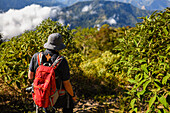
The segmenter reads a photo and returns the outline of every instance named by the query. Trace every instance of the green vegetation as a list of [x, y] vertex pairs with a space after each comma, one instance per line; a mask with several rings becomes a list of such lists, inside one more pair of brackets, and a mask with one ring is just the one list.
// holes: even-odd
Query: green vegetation
[[123, 76], [128, 79], [128, 83], [133, 87], [128, 90], [126, 96], [126, 104], [131, 105], [126, 110], [136, 111], [159, 112], [163, 112], [161, 111], [168, 112], [169, 110], [169, 106], [168, 101], [169, 103], [170, 89], [170, 62], [169, 60], [170, 56], [170, 19], [169, 8], [165, 12], [157, 13], [153, 13], [149, 18], [145, 17], [141, 18], [144, 20], [141, 24], [140, 22], [135, 28], [125, 32], [125, 36], [121, 38], [119, 46], [115, 49], [121, 50], [120, 54], [122, 57], [119, 63], [118, 62], [119, 71], [124, 72]]
[[122, 112], [151, 112], [166, 113], [170, 112], [170, 60], [170, 9], [168, 8], [161, 12], [155, 12], [149, 17], [142, 17], [143, 22], [137, 24], [136, 27], [130, 28], [131, 27], [114, 28], [104, 24], [98, 31], [98, 28], [77, 28], [73, 30], [70, 30], [69, 26], [62, 26], [57, 22], [48, 19], [44, 21], [33, 31], [27, 31], [19, 37], [13, 37], [10, 41], [4, 42], [0, 45], [0, 82], [1, 90], [0, 88], [1, 95], [12, 95], [23, 97], [22, 99], [27, 98], [27, 94], [25, 92], [25, 88], [30, 85], [27, 76], [30, 59], [35, 52], [40, 51], [44, 51], [43, 45], [46, 41], [49, 34], [56, 32], [61, 33], [64, 37], [64, 42], [67, 46], [66, 50], [61, 51], [61, 54], [66, 57], [69, 63], [72, 80], [71, 80], [77, 91], [78, 96], [81, 98], [94, 98], [97, 100], [101, 101], [106, 98], [117, 98], [118, 100], [117, 105]]

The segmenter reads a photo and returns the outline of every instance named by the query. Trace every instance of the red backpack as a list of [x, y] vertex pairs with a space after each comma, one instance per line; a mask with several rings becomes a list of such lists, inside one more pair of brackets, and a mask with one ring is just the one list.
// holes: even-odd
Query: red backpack
[[[55, 103], [57, 100], [59, 96], [59, 92], [56, 87], [55, 72], [55, 70], [61, 62], [63, 58], [62, 56], [58, 56], [54, 63], [50, 66], [44, 66], [42, 60], [43, 53], [39, 53], [38, 57], [37, 55], [38, 63], [39, 67], [37, 69], [35, 74], [35, 78], [33, 83], [33, 87], [34, 91], [32, 94], [34, 102], [38, 107], [41, 107], [46, 108], [51, 106], [52, 107]], [[60, 89], [61, 91], [61, 88]]]

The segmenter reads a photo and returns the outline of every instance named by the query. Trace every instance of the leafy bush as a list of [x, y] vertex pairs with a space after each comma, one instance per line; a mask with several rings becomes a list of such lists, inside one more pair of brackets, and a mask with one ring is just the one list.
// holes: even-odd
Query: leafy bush
[[[118, 63], [120, 71], [125, 72], [123, 76], [127, 78], [131, 86], [133, 86], [127, 93], [126, 99], [126, 103], [124, 106], [127, 111], [133, 111], [137, 112], [138, 111], [143, 112], [141, 111], [150, 112], [170, 112], [169, 105], [170, 88], [170, 80], [169, 82], [170, 74], [170, 39], [169, 41], [170, 35], [170, 10], [168, 7], [165, 11], [159, 12], [155, 12], [149, 17], [142, 17], [143, 21], [142, 23], [137, 24], [135, 28], [125, 31], [125, 36], [120, 40], [121, 44], [115, 48], [121, 50], [121, 55], [122, 57], [119, 63]], [[127, 105], [130, 102], [130, 106], [126, 107]]]
[[78, 49], [81, 54], [88, 58], [88, 57], [91, 58], [91, 57], [96, 58], [102, 54], [102, 53], [106, 51], [110, 51], [114, 53], [116, 52], [112, 49], [119, 44], [118, 37], [122, 36], [123, 34], [122, 32], [124, 28], [113, 28], [106, 24], [99, 29], [97, 28], [78, 28], [74, 30], [75, 34], [73, 40], [75, 43], [76, 48]]
[[108, 51], [105, 51], [101, 56], [95, 59], [90, 59], [81, 63], [80, 65], [81, 69], [84, 73], [85, 75], [89, 77], [93, 77], [100, 80], [100, 84], [101, 84], [108, 87], [112, 87], [112, 91], [111, 89], [110, 92], [113, 92], [114, 88], [116, 87], [118, 83], [117, 79], [119, 78], [116, 77], [114, 72], [116, 72], [118, 68], [115, 64], [119, 61], [120, 57], [119, 55], [115, 55]]
[[80, 66], [81, 68], [84, 72], [86, 74], [89, 76], [94, 76], [98, 78], [101, 78], [99, 77], [104, 78], [111, 77], [113, 76], [113, 72], [116, 71], [117, 68], [115, 64], [119, 61], [120, 57], [119, 55], [115, 55], [112, 53], [108, 51], [105, 51], [101, 56], [95, 59], [90, 59], [86, 61], [82, 62]]

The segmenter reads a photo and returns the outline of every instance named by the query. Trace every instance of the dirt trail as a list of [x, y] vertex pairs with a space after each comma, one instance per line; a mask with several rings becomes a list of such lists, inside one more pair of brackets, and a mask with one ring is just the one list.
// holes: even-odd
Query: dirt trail
[[[74, 109], [74, 113], [112, 113], [119, 112], [119, 107], [117, 106], [117, 102], [116, 100], [118, 99], [109, 99], [103, 102], [100, 102], [92, 100], [91, 99], [87, 100], [80, 99], [76, 104]], [[30, 113], [35, 113], [35, 108], [33, 106], [33, 101], [32, 101], [28, 99], [25, 104], [20, 101], [14, 100], [7, 100], [3, 102], [1, 100], [0, 105], [0, 107], [1, 113], [21, 113], [23, 112], [28, 113], [32, 112]], [[62, 113], [62, 109], [57, 109], [56, 113]]]

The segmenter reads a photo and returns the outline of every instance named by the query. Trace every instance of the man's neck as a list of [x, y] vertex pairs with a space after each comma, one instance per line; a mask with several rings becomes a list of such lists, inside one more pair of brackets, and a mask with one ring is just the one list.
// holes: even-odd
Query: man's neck
[[49, 51], [53, 53], [53, 54], [57, 53], [58, 54], [60, 53], [56, 50], [46, 49], [47, 52], [49, 52]]

